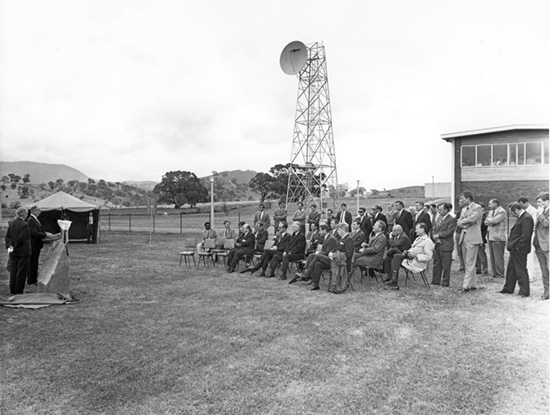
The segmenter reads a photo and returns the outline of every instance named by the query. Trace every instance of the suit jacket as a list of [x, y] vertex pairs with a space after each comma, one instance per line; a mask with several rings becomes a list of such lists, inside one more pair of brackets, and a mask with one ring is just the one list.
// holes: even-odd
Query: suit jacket
[[[353, 218], [351, 212], [347, 211], [345, 211], [344, 222], [348, 224], [349, 230], [351, 230], [351, 226]], [[338, 212], [336, 218], [337, 218], [337, 222], [340, 223], [341, 221], [342, 210], [341, 212]]]
[[395, 224], [397, 224], [401, 226], [405, 234], [410, 235], [410, 234], [411, 229], [413, 229], [413, 219], [411, 213], [404, 209], [401, 212], [396, 215], [396, 219]]
[[31, 254], [38, 254], [43, 246], [43, 239], [46, 238], [46, 234], [42, 227], [41, 223], [34, 216], [30, 215], [27, 219], [27, 223], [29, 227], [31, 242]]
[[549, 252], [549, 209], [547, 208], [541, 213], [537, 217], [535, 229], [535, 236], [533, 242], [534, 247], [538, 250]]
[[494, 210], [488, 210], [487, 216], [485, 220], [487, 225], [488, 235], [488, 241], [506, 241], [506, 211], [500, 205]]
[[354, 249], [357, 250], [360, 248], [362, 243], [366, 241], [366, 237], [362, 230], [358, 229], [357, 231], [350, 234], [354, 243]]
[[368, 266], [375, 268], [380, 268], [382, 264], [385, 251], [387, 244], [387, 239], [384, 233], [380, 233], [373, 236], [368, 243], [361, 254], [360, 258], [367, 258]]
[[424, 237], [419, 237], [414, 241], [412, 246], [409, 252], [415, 256], [413, 259], [406, 259], [402, 262], [402, 266], [414, 272], [419, 272], [424, 270], [428, 267], [428, 262], [432, 259], [433, 255], [434, 247], [435, 246], [432, 240], [426, 235]]
[[[265, 212], [266, 211], [261, 212], [259, 211], [255, 213], [254, 222], [254, 226], [257, 222], [261, 222], [264, 223], [264, 229], [267, 229], [270, 225], [270, 218], [269, 213]], [[262, 218], [262, 214], [263, 212], [263, 216]]]
[[389, 249], [390, 248], [397, 248], [401, 252], [408, 250], [411, 246], [410, 238], [403, 232], [402, 232], [400, 236], [398, 238], [394, 238], [391, 234], [387, 240]]
[[413, 221], [413, 228], [411, 229], [412, 235], [412, 237], [416, 237], [414, 230], [417, 224], [422, 222], [426, 224], [428, 228], [427, 227], [427, 232], [428, 234], [432, 226], [430, 215], [424, 210], [423, 210], [417, 215], [416, 215]]
[[236, 247], [239, 249], [245, 250], [247, 255], [252, 255], [254, 250], [255, 243], [255, 239], [254, 234], [250, 231], [237, 238], [237, 239], [235, 243]]
[[337, 247], [338, 243], [337, 239], [333, 236], [331, 234], [327, 234], [323, 243], [321, 251], [322, 254], [327, 255], [331, 252], [333, 251], [333, 249]]
[[265, 244], [268, 238], [269, 234], [267, 230], [264, 229], [260, 231], [254, 233], [255, 239], [255, 249], [259, 251], [263, 251], [264, 249]]
[[433, 230], [433, 240], [437, 246], [439, 250], [444, 252], [453, 251], [454, 247], [454, 234], [456, 227], [457, 220], [449, 213], [440, 223], [437, 227], [437, 221], [434, 225]]
[[469, 206], [465, 206], [462, 210], [459, 218], [457, 222], [457, 226], [461, 226], [462, 230], [459, 243], [465, 242], [467, 246], [479, 245], [483, 243], [481, 232], [482, 210], [481, 206], [473, 202]]
[[361, 231], [365, 234], [365, 241], [368, 242], [370, 238], [370, 236], [372, 232], [372, 223], [370, 219], [366, 213], [361, 219], [360, 227]]
[[373, 216], [371, 221], [373, 226], [376, 222], [376, 221], [380, 220], [385, 223], [387, 229], [388, 223], [386, 216], [382, 213], [379, 213], [375, 216], [377, 217]]
[[520, 217], [516, 221], [516, 222], [510, 231], [507, 246], [508, 251], [512, 252], [516, 251], [527, 254], [531, 251], [531, 240], [534, 226], [532, 217], [525, 210]]
[[302, 257], [305, 255], [306, 241], [305, 235], [299, 231], [292, 234], [289, 241], [288, 245], [285, 251], [288, 255], [291, 255], [297, 257]]
[[286, 251], [288, 245], [290, 241], [290, 234], [287, 232], [283, 233], [285, 234], [278, 233], [275, 239], [275, 245], [277, 249], [276, 248], [277, 251], [282, 253], [282, 252]]
[[348, 232], [343, 238], [341, 238], [338, 242], [335, 248], [330, 252], [341, 252], [345, 253], [346, 257], [346, 262], [348, 272], [351, 270], [352, 261], [354, 252], [354, 247], [353, 240]]
[[31, 255], [31, 243], [30, 230], [28, 224], [22, 219], [17, 217], [9, 222], [8, 228], [5, 237], [6, 248], [13, 247], [14, 251], [9, 255], [22, 257]]

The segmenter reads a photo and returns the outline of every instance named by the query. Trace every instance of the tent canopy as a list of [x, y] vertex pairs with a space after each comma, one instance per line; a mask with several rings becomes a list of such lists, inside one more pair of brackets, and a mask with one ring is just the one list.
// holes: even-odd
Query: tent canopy
[[28, 208], [35, 206], [39, 207], [44, 212], [57, 210], [55, 211], [69, 210], [75, 212], [89, 212], [100, 208], [96, 205], [90, 204], [74, 197], [62, 191], [58, 191], [58, 192], [44, 199], [26, 206]]

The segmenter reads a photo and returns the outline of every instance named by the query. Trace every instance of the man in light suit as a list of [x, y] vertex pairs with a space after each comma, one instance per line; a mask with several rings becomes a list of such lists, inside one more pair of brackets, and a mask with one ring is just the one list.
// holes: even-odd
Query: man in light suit
[[456, 219], [450, 214], [451, 208], [450, 203], [441, 203], [438, 207], [439, 214], [433, 227], [432, 239], [435, 243], [434, 256], [434, 261], [433, 274], [431, 284], [440, 285], [443, 287], [448, 287], [450, 283], [451, 268], [452, 262], [452, 254], [454, 247], [454, 234], [456, 227]]
[[396, 201], [394, 205], [397, 210], [395, 220], [395, 224], [400, 225], [405, 233], [410, 237], [411, 231], [413, 229], [413, 219], [411, 213], [404, 209], [404, 205], [402, 201]]
[[505, 285], [498, 293], [505, 294], [513, 294], [517, 280], [519, 288], [518, 296], [527, 298], [530, 294], [529, 276], [527, 268], [527, 256], [531, 250], [531, 243], [533, 230], [534, 226], [532, 217], [523, 209], [519, 203], [515, 202], [510, 204], [509, 209], [511, 215], [517, 218], [516, 222], [510, 231], [507, 246], [507, 250], [511, 253], [506, 271]]
[[255, 227], [258, 222], [263, 222], [263, 228], [267, 231], [269, 227], [271, 222], [270, 221], [270, 217], [268, 212], [265, 212], [265, 205], [260, 203], [259, 207], [259, 211], [255, 213], [254, 221], [254, 225]]
[[462, 208], [460, 216], [456, 224], [462, 228], [459, 240], [459, 244], [463, 254], [465, 268], [465, 272], [463, 286], [461, 293], [467, 293], [476, 288], [476, 270], [475, 266], [479, 245], [483, 243], [482, 239], [481, 230], [482, 210], [481, 206], [475, 203], [473, 193], [466, 191], [459, 195], [459, 203]]
[[347, 223], [348, 225], [348, 229], [351, 229], [352, 220], [353, 220], [351, 212], [347, 211], [347, 204], [343, 203], [341, 205], [341, 210], [337, 215], [337, 223]]
[[489, 210], [485, 222], [487, 226], [487, 236], [489, 248], [489, 253], [492, 275], [493, 273], [493, 278], [504, 278], [504, 256], [506, 241], [506, 212], [497, 199], [491, 199], [488, 204]]
[[533, 243], [535, 248], [535, 252], [541, 267], [544, 292], [540, 299], [545, 300], [549, 299], [549, 192], [545, 192], [538, 195], [536, 199], [539, 209], [540, 209], [537, 218]]
[[44, 231], [42, 226], [38, 218], [41, 213], [41, 209], [37, 206], [33, 206], [31, 209], [31, 213], [27, 220], [27, 223], [29, 227], [31, 242], [31, 251], [29, 273], [27, 279], [27, 285], [37, 285], [38, 269], [40, 252], [43, 247], [43, 240], [48, 236], [52, 236], [52, 234]]

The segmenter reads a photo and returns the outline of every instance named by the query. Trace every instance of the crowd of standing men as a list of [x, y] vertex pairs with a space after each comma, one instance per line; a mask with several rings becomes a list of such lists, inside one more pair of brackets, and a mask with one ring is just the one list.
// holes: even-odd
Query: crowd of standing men
[[10, 221], [5, 237], [5, 242], [9, 257], [8, 262], [8, 266], [10, 273], [10, 279], [9, 286], [11, 295], [23, 294], [25, 290], [25, 284], [29, 287], [37, 287], [38, 269], [40, 252], [43, 247], [43, 240], [47, 238], [52, 238], [54, 235], [43, 230], [42, 225], [39, 219], [41, 212], [39, 207], [35, 206], [30, 209], [30, 215], [26, 208], [22, 207], [18, 208], [14, 219]]
[[[432, 285], [450, 287], [452, 261], [454, 250], [464, 276], [460, 293], [465, 294], [477, 290], [477, 275], [487, 275], [490, 269], [494, 278], [505, 278], [505, 283], [499, 293], [510, 294], [519, 286], [519, 296], [528, 298], [534, 275], [533, 260], [536, 255], [541, 268], [544, 291], [541, 298], [549, 299], [548, 277], [548, 192], [541, 193], [536, 198], [538, 209], [533, 207], [524, 196], [508, 206], [509, 216], [516, 220], [507, 236], [507, 213], [497, 199], [491, 199], [488, 204], [476, 203], [471, 192], [465, 191], [459, 195], [459, 208], [455, 211], [450, 203], [425, 205], [421, 200], [407, 210], [401, 200], [389, 205], [385, 214], [381, 205], [374, 205], [369, 213], [361, 206], [356, 217], [348, 211], [345, 202], [337, 214], [328, 208], [326, 221], [322, 221], [316, 205], [312, 204], [307, 212], [301, 202], [290, 219], [285, 204], [281, 202], [273, 214], [273, 224], [276, 234], [270, 239], [268, 229], [271, 225], [271, 217], [262, 203], [253, 218], [253, 227], [245, 222], [240, 222], [238, 236], [231, 228], [230, 221], [225, 221], [222, 237], [235, 239], [235, 247], [228, 252], [227, 272], [235, 272], [240, 261], [245, 260], [248, 265], [241, 273], [261, 271], [258, 276], [272, 279], [280, 266], [281, 272], [279, 279], [286, 280], [290, 266], [295, 263], [298, 271], [289, 283], [305, 281], [312, 285], [312, 290], [318, 290], [323, 270], [331, 270], [333, 277], [328, 291], [340, 293], [346, 290], [350, 276], [359, 268], [362, 272], [380, 272], [387, 290], [398, 290], [400, 269], [417, 272], [426, 270], [433, 258]], [[199, 249], [203, 249], [205, 239], [216, 239], [218, 235], [207, 221]], [[504, 250], [509, 250], [510, 256], [505, 268]], [[251, 264], [255, 255], [257, 262]]]

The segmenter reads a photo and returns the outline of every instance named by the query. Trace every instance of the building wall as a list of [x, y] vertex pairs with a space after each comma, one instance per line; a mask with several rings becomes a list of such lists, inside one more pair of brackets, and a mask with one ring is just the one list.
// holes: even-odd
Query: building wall
[[482, 201], [486, 203], [491, 199], [495, 198], [499, 200], [503, 207], [523, 196], [528, 198], [531, 203], [536, 207], [536, 197], [540, 192], [549, 191], [549, 184], [548, 180], [525, 180], [523, 181], [501, 181], [471, 182], [462, 182], [462, 191], [470, 191], [474, 194], [475, 201]]
[[449, 181], [445, 183], [425, 183], [424, 188], [424, 196], [426, 199], [451, 198], [452, 194], [452, 185]]

